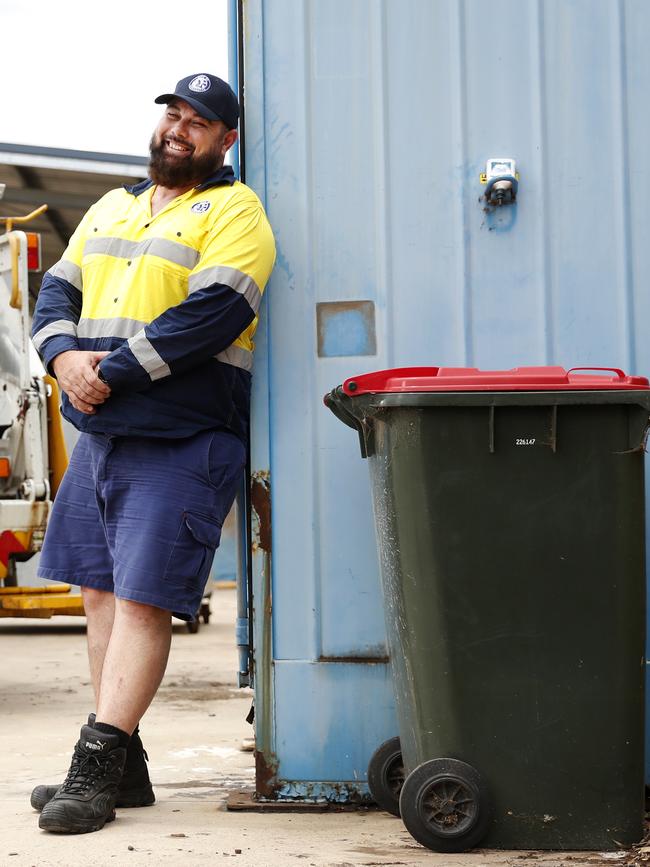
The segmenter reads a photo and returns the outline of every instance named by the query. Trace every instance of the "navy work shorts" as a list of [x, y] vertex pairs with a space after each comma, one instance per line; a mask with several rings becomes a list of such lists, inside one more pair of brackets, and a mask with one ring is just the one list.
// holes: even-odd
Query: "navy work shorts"
[[185, 620], [193, 619], [199, 608], [215, 550], [219, 544], [222, 525], [232, 505], [245, 462], [245, 447], [237, 437], [225, 431], [206, 431], [185, 439], [123, 437], [82, 433], [54, 502], [37, 572], [42, 577], [112, 592], [116, 597], [167, 609]]

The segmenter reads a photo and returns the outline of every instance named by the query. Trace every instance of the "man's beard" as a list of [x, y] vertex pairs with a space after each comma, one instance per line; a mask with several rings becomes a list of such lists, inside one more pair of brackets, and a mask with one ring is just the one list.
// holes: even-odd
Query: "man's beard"
[[220, 151], [220, 143], [209, 153], [199, 157], [192, 155], [177, 160], [165, 153], [165, 144], [163, 138], [156, 144], [155, 133], [150, 142], [150, 152], [149, 175], [155, 184], [171, 189], [177, 189], [199, 183], [220, 168], [223, 162]]

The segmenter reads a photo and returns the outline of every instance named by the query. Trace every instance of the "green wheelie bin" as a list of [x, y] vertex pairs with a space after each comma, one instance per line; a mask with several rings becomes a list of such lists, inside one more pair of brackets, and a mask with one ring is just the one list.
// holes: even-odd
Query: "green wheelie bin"
[[324, 397], [333, 414], [358, 432], [362, 456], [368, 459], [399, 729], [396, 738], [379, 748], [369, 768], [370, 791], [380, 790], [379, 802], [399, 813], [412, 837], [431, 849], [450, 853], [478, 846], [521, 849], [613, 849], [640, 841], [644, 830], [644, 660], [645, 644], [644, 455], [650, 408], [649, 380], [613, 370], [547, 367], [492, 371], [463, 368], [409, 368], [375, 372], [348, 379]]

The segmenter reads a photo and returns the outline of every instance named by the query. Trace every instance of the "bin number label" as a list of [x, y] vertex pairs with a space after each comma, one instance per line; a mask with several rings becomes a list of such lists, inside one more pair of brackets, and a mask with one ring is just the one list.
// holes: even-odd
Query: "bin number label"
[[515, 446], [533, 446], [536, 442], [536, 438], [517, 437], [515, 441]]

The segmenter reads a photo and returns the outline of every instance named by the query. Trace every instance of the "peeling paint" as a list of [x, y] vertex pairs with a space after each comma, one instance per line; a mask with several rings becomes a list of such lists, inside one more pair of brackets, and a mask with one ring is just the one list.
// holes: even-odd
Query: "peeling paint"
[[256, 782], [256, 796], [259, 798], [274, 798], [276, 794], [277, 782], [277, 774], [278, 762], [275, 756], [269, 752], [266, 753], [260, 750], [255, 750]]
[[272, 549], [271, 514], [271, 494], [270, 475], [269, 471], [261, 470], [253, 473], [251, 480], [251, 502], [254, 513], [253, 530], [253, 553], [259, 548], [264, 551], [270, 553]]
[[273, 797], [276, 785], [278, 762], [272, 748], [273, 716], [272, 600], [271, 580], [272, 572], [272, 556], [271, 483], [269, 470], [254, 471], [251, 477], [252, 535], [252, 554], [263, 557], [260, 594], [262, 618], [261, 629], [261, 653], [255, 662], [255, 669], [258, 676], [258, 684], [256, 714], [256, 736], [258, 748], [255, 753], [256, 775], [256, 797]]
[[275, 796], [278, 800], [289, 801], [295, 800], [317, 804], [326, 804], [365, 807], [375, 804], [366, 786], [359, 790], [359, 785], [351, 781], [345, 782], [299, 781], [283, 781], [276, 786]]

